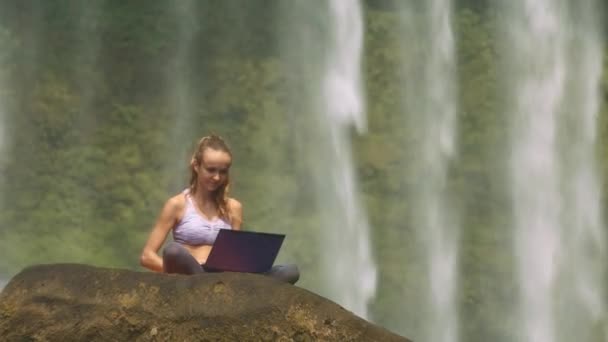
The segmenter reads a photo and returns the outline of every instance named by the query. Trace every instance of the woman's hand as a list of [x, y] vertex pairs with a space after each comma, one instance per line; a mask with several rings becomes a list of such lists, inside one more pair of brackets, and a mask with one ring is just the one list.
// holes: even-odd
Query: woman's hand
[[157, 254], [163, 244], [169, 232], [174, 226], [177, 223], [178, 215], [184, 206], [184, 202], [183, 195], [180, 194], [169, 199], [165, 204], [155, 224], [143, 249], [140, 259], [140, 264], [144, 267], [154, 271], [161, 272], [163, 271], [163, 259]]

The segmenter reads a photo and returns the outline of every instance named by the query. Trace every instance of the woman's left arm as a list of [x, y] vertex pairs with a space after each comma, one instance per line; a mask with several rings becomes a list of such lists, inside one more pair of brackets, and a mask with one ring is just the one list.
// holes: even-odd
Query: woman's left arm
[[231, 198], [228, 203], [230, 212], [231, 220], [231, 225], [234, 230], [240, 230], [243, 220], [242, 204], [238, 201], [234, 199]]

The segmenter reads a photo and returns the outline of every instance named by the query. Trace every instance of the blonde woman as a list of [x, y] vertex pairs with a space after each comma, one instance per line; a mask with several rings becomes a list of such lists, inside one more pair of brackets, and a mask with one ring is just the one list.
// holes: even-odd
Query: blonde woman
[[[142, 266], [154, 271], [160, 272], [186, 274], [196, 274], [205, 272], [201, 265], [205, 263], [220, 229], [229, 229], [240, 230], [243, 221], [242, 206], [240, 202], [228, 196], [230, 182], [229, 171], [232, 161], [232, 153], [223, 139], [215, 134], [201, 138], [190, 162], [191, 175], [189, 188], [168, 199], [161, 212], [144, 247], [140, 260]], [[299, 278], [299, 271], [295, 265], [277, 265], [266, 273], [270, 276], [294, 284]], [[171, 230], [174, 239], [163, 250], [162, 257], [157, 254]]]

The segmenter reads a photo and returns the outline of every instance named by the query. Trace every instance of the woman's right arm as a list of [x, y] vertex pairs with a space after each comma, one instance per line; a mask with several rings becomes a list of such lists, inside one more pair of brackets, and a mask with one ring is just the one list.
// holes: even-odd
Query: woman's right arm
[[140, 264], [144, 267], [157, 272], [163, 272], [163, 260], [157, 253], [163, 244], [170, 230], [173, 228], [177, 221], [180, 205], [179, 195], [169, 199], [165, 204], [155, 224], [143, 249], [140, 259]]

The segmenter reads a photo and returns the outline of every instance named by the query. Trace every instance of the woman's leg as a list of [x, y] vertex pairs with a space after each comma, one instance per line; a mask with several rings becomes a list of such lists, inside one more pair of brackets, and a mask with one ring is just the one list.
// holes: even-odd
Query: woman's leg
[[174, 273], [191, 275], [192, 274], [204, 273], [203, 269], [196, 259], [192, 256], [188, 250], [178, 243], [174, 242], [169, 242], [163, 251], [163, 264], [164, 272], [169, 273]]
[[264, 274], [276, 279], [293, 284], [297, 282], [300, 276], [299, 270], [297, 266], [298, 265], [290, 264], [288, 265], [277, 265], [273, 266], [270, 270], [265, 273]]

